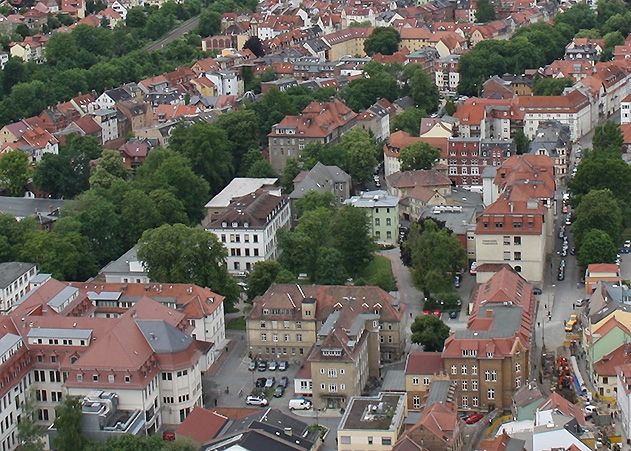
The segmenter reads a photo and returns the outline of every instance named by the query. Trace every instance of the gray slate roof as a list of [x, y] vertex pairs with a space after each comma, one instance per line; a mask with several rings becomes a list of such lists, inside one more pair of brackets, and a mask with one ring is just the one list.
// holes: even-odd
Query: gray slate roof
[[66, 201], [59, 199], [31, 198], [24, 198], [0, 196], [0, 213], [8, 214], [17, 218], [22, 218], [34, 216], [39, 213], [47, 214], [51, 211], [63, 207]]
[[294, 185], [294, 190], [290, 195], [290, 199], [297, 199], [301, 198], [310, 192], [315, 191], [319, 192], [330, 191], [333, 189], [335, 183], [345, 183], [350, 184], [352, 178], [348, 174], [337, 166], [326, 166], [319, 162], [304, 176], [302, 180]]
[[136, 323], [153, 351], [159, 354], [166, 353], [174, 353], [181, 352], [187, 349], [192, 342], [193, 339], [181, 331], [162, 320], [137, 320]]
[[32, 269], [36, 265], [32, 263], [16, 262], [6, 262], [4, 263], [0, 263], [0, 289], [4, 289], [6, 288], [17, 279]]

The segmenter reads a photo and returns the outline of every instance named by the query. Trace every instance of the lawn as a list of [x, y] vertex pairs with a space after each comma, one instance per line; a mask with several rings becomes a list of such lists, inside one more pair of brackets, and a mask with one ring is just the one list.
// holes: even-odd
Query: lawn
[[238, 317], [240, 318], [234, 318], [230, 320], [226, 323], [226, 329], [235, 330], [246, 330], [246, 323], [245, 318], [244, 318]]
[[393, 291], [397, 290], [395, 279], [392, 272], [392, 268], [390, 260], [387, 257], [376, 255], [373, 259], [363, 271], [360, 277], [369, 285], [376, 285], [387, 291]]

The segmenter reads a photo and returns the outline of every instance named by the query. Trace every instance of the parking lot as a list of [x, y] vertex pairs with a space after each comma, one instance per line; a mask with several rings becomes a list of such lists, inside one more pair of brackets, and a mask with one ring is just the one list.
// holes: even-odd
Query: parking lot
[[288, 385], [282, 398], [276, 398], [272, 397], [273, 390], [266, 390], [269, 399], [269, 405], [287, 411], [288, 402], [294, 395], [294, 377], [299, 368], [297, 364], [289, 364], [287, 371], [271, 370], [260, 371], [256, 370], [250, 372], [249, 367], [251, 360], [247, 355], [244, 334], [236, 331], [229, 334], [233, 344], [229, 349], [229, 354], [217, 374], [213, 376], [204, 376], [204, 383], [205, 403], [206, 407], [213, 407], [216, 401], [217, 405], [246, 407], [246, 398], [255, 391], [260, 394], [260, 388], [258, 392], [255, 387], [257, 379], [275, 377], [274, 389], [283, 376], [288, 377]]

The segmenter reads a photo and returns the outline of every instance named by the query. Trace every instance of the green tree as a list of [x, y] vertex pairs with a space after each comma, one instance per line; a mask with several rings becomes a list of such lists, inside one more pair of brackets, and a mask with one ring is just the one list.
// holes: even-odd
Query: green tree
[[441, 292], [448, 291], [451, 287], [450, 279], [446, 274], [454, 274], [466, 265], [466, 253], [459, 241], [448, 229], [439, 227], [434, 220], [429, 219], [420, 224], [412, 224], [407, 240], [403, 243], [404, 251], [410, 253], [410, 261], [412, 268], [412, 274], [415, 285], [421, 289], [426, 297], [430, 297], [432, 292]]
[[194, 451], [199, 448], [189, 440], [179, 437], [172, 442], [162, 440], [161, 434], [143, 435], [121, 434], [120, 436], [109, 439], [104, 442], [96, 442], [89, 445], [86, 451]]
[[125, 243], [126, 248], [132, 247], [138, 240], [144, 231], [156, 227], [160, 224], [162, 219], [155, 203], [150, 196], [143, 191], [138, 189], [131, 189], [125, 195], [121, 207], [121, 218], [124, 224], [126, 224]]
[[424, 315], [422, 316], [417, 316], [411, 326], [412, 336], [412, 342], [423, 346], [423, 350], [427, 352], [439, 352], [443, 350], [445, 340], [449, 337], [449, 327], [443, 323], [441, 319], [433, 315]]
[[333, 212], [337, 206], [337, 202], [333, 193], [326, 191], [325, 192], [311, 191], [303, 196], [303, 197], [297, 200], [295, 205], [297, 213], [297, 217], [299, 218], [307, 212], [320, 208], [324, 208]]
[[100, 168], [104, 170], [108, 173], [116, 177], [126, 180], [131, 176], [131, 171], [124, 164], [118, 151], [110, 150], [105, 150], [96, 163], [96, 169]]
[[391, 124], [391, 132], [404, 131], [408, 133], [412, 136], [419, 136], [421, 119], [426, 116], [425, 111], [417, 108], [409, 108], [394, 117]]
[[377, 147], [375, 142], [366, 131], [358, 127], [355, 127], [345, 134], [340, 141], [339, 147], [345, 151], [347, 160], [344, 166], [354, 182], [360, 184], [365, 183], [372, 179], [372, 175], [377, 164], [376, 153], [377, 155]]
[[165, 189], [169, 191], [184, 205], [189, 222], [197, 224], [204, 216], [203, 206], [209, 198], [209, 187], [206, 181], [194, 173], [189, 160], [183, 156], [170, 150], [162, 149], [154, 149], [150, 153], [142, 166], [138, 168], [136, 176], [133, 181], [135, 185], [148, 192], [158, 189]]
[[436, 162], [440, 157], [440, 150], [424, 142], [419, 142], [410, 145], [401, 150], [399, 157], [401, 164], [401, 171], [406, 171], [424, 169], [431, 169]]
[[269, 161], [262, 158], [252, 164], [246, 173], [246, 177], [255, 178], [262, 178], [275, 177], [276, 175], [274, 170]]
[[475, 23], [485, 23], [493, 21], [496, 19], [496, 15], [494, 5], [488, 0], [477, 0], [477, 8], [475, 14]]
[[221, 30], [221, 15], [217, 12], [210, 9], [205, 9], [201, 14], [199, 18], [199, 25], [198, 29], [199, 33], [202, 37], [212, 36], [218, 34]]
[[33, 177], [33, 182], [40, 190], [58, 197], [72, 198], [89, 188], [90, 166], [90, 161], [99, 158], [102, 152], [102, 147], [96, 138], [89, 136], [68, 135], [66, 144], [60, 147], [59, 155], [45, 154], [35, 170]]
[[594, 229], [587, 232], [578, 250], [577, 257], [578, 263], [584, 268], [593, 263], [612, 263], [616, 260], [617, 248], [615, 243], [608, 234], [598, 229]]
[[186, 209], [183, 203], [170, 191], [168, 189], [160, 188], [150, 192], [149, 196], [154, 205], [162, 223], [172, 224], [179, 223], [187, 224], [188, 220]]
[[573, 80], [569, 78], [547, 78], [539, 77], [535, 79], [533, 87], [533, 95], [544, 96], [557, 96], [562, 95], [564, 89], [573, 85]]
[[408, 64], [403, 72], [406, 79], [406, 85], [409, 90], [409, 94], [414, 101], [416, 106], [426, 112], [434, 112], [438, 110], [439, 95], [438, 90], [434, 81], [430, 76], [420, 65], [414, 64]]
[[395, 100], [399, 97], [400, 89], [396, 78], [390, 73], [384, 71], [373, 75], [368, 78], [361, 78], [353, 80], [343, 89], [341, 95], [348, 107], [355, 111], [360, 111], [365, 110], [381, 98], [385, 98], [391, 101]]
[[582, 199], [576, 210], [576, 218], [572, 227], [573, 236], [578, 247], [580, 248], [585, 237], [591, 230], [598, 229], [606, 233], [615, 244], [620, 241], [621, 234], [623, 227], [623, 217], [621, 209], [616, 199], [610, 190], [603, 190], [593, 190], [586, 194]]
[[448, 98], [445, 103], [444, 109], [446, 114], [452, 117], [455, 112], [456, 112], [457, 108], [452, 98]]
[[349, 275], [354, 276], [360, 273], [367, 264], [371, 261], [374, 251], [374, 246], [371, 238], [367, 215], [363, 209], [350, 206], [342, 206], [337, 212], [332, 222], [332, 230], [336, 231], [333, 237], [333, 247], [341, 253], [344, 267]]
[[397, 30], [391, 27], [376, 27], [364, 43], [364, 50], [368, 56], [373, 56], [376, 52], [384, 55], [391, 55], [397, 51], [399, 43], [401, 40], [400, 36]]
[[316, 263], [316, 273], [315, 282], [320, 284], [329, 285], [342, 285], [346, 282], [347, 276], [344, 264], [344, 257], [341, 252], [334, 248], [327, 247], [320, 251]]
[[620, 129], [619, 125], [609, 119], [604, 124], [596, 126], [594, 133], [592, 144], [595, 151], [601, 151], [612, 150], [617, 153], [621, 152], [624, 142], [624, 138]]
[[234, 160], [234, 166], [242, 169], [244, 174], [247, 172], [242, 168], [244, 156], [253, 149], [259, 149], [260, 145], [260, 123], [259, 118], [254, 110], [244, 109], [220, 115], [215, 123], [220, 128], [224, 130], [226, 134]]
[[53, 440], [53, 446], [56, 450], [63, 451], [74, 451], [78, 449], [83, 449], [87, 445], [87, 441], [81, 433], [82, 407], [82, 403], [80, 399], [76, 397], [66, 397], [63, 403], [55, 409], [55, 426], [57, 433]]
[[197, 123], [187, 127], [183, 126], [177, 126], [170, 137], [169, 148], [186, 156], [191, 162], [193, 170], [208, 182], [212, 193], [218, 193], [232, 179], [234, 172], [233, 160], [230, 150], [230, 145], [226, 133], [218, 126], [206, 123]]
[[235, 281], [228, 273], [226, 267], [227, 252], [216, 236], [202, 229], [192, 228], [182, 224], [163, 225], [155, 229], [151, 229], [144, 232], [138, 243], [138, 256], [145, 263], [150, 278], [156, 282], [185, 283], [193, 283], [204, 287], [208, 287], [226, 297], [226, 303], [229, 307], [237, 300], [239, 291]]
[[31, 389], [25, 393], [25, 400], [22, 406], [22, 412], [18, 426], [18, 440], [20, 444], [19, 449], [25, 451], [44, 451], [44, 445], [43, 440], [46, 430], [37, 423], [36, 412], [34, 397], [34, 390]]
[[528, 152], [529, 148], [530, 142], [524, 133], [522, 128], [518, 128], [513, 139], [516, 147], [516, 154], [520, 155]]
[[592, 190], [609, 189], [617, 199], [631, 205], [631, 167], [621, 159], [619, 155], [608, 152], [604, 152], [592, 151], [589, 155], [585, 155], [578, 167], [576, 175], [570, 179], [568, 186], [572, 194], [572, 203], [576, 208], [581, 202], [583, 197]]
[[4, 189], [12, 196], [19, 196], [23, 195], [25, 191], [25, 187], [28, 182], [30, 173], [30, 168], [28, 155], [24, 152], [20, 150], [15, 150], [7, 153], [0, 157], [0, 188]]
[[248, 287], [247, 291], [248, 299], [251, 300], [260, 295], [264, 294], [276, 279], [279, 274], [283, 269], [279, 262], [271, 260], [269, 261], [259, 261], [254, 266], [248, 277]]
[[293, 158], [289, 158], [283, 171], [281, 178], [281, 184], [286, 192], [292, 192], [294, 188], [293, 181], [297, 175], [301, 172], [302, 168], [301, 163], [297, 159]]

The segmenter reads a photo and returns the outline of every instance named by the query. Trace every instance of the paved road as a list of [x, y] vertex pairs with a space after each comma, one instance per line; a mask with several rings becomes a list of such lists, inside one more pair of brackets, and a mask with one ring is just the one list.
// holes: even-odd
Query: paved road
[[162, 48], [171, 42], [178, 39], [187, 33], [197, 28], [199, 24], [199, 16], [196, 16], [182, 23], [177, 27], [170, 32], [164, 37], [145, 46], [145, 50], [150, 52], [158, 50]]

